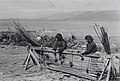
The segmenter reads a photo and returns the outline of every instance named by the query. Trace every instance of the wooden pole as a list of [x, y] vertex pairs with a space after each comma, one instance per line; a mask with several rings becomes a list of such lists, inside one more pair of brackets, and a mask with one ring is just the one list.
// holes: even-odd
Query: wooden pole
[[116, 56], [116, 57], [119, 61], [119, 75], [120, 73], [120, 57]]
[[99, 81], [102, 79], [103, 75], [107, 68], [109, 64], [110, 60], [111, 59], [107, 59], [107, 61], [105, 67], [104, 67], [100, 76], [98, 80]]
[[106, 79], [106, 81], [109, 81], [110, 80], [110, 76], [111, 68], [111, 58], [110, 60], [108, 68], [108, 71]]
[[119, 59], [119, 75], [120, 73], [120, 57]]
[[26, 61], [23, 63], [27, 66], [25, 66], [25, 70], [27, 70], [28, 65], [30, 58], [30, 53], [27, 57]]
[[41, 66], [37, 59], [34, 55], [32, 51], [30, 49], [29, 51], [30, 55], [32, 56], [36, 63], [37, 63], [38, 67], [42, 68], [42, 64]]
[[[59, 53], [58, 52], [54, 52], [51, 48], [46, 49], [42, 48], [44, 49], [42, 51], [40, 47], [31, 47], [31, 49], [35, 50], [39, 50], [43, 52], [55, 53]], [[63, 52], [62, 54], [67, 55], [71, 55], [75, 56], [73, 55], [82, 57], [84, 56], [80, 54], [82, 53], [77, 53], [77, 52], [76, 50], [74, 54], [74, 50], [72, 53], [67, 51]], [[96, 58], [100, 58], [100, 56], [95, 56], [94, 54], [92, 55], [85, 55], [84, 57]]]
[[120, 73], [120, 57], [116, 56], [116, 57], [119, 61], [119, 75]]
[[29, 55], [28, 54], [23, 64], [24, 65], [25, 65]]
[[119, 59], [119, 75], [120, 73], [120, 58], [119, 57], [115, 57]]

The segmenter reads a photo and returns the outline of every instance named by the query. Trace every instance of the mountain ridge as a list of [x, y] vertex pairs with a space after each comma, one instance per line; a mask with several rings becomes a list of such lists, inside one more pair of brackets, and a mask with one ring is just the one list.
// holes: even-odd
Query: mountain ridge
[[103, 10], [105, 11], [101, 10], [103, 11], [78, 11], [68, 12], [56, 13], [51, 15], [47, 17], [41, 18], [41, 20], [56, 20], [71, 21], [120, 21], [120, 10]]

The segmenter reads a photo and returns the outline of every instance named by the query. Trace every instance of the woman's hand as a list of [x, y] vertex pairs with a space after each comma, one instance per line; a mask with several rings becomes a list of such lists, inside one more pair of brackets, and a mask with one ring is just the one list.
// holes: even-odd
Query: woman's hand
[[80, 54], [84, 56], [85, 55], [86, 55], [85, 51], [84, 53]]

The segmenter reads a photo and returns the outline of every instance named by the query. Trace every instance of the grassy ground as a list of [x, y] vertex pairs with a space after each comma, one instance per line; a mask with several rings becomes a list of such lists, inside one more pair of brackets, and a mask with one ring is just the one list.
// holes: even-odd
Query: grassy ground
[[[85, 81], [89, 81], [87, 80], [72, 76], [68, 77], [67, 78], [68, 74], [60, 73], [62, 72], [57, 72], [45, 69], [43, 70], [42, 71], [39, 67], [35, 66], [32, 67], [26, 71], [24, 71], [25, 65], [24, 67], [23, 63], [27, 55], [27, 52], [25, 47], [19, 47], [11, 46], [7, 45], [9, 46], [1, 46], [0, 51], [0, 81], [83, 81], [81, 80]], [[117, 72], [118, 70], [119, 60], [115, 58], [114, 57], [114, 61], [115, 67], [117, 68]], [[73, 64], [78, 64], [80, 60], [78, 57], [74, 57], [77, 59], [73, 60], [76, 62]], [[114, 56], [119, 55], [119, 53], [115, 53], [117, 54], [114, 54]], [[88, 60], [86, 57], [85, 60]], [[29, 63], [32, 65], [32, 62]], [[71, 60], [71, 57], [67, 57], [70, 58]]]
[[[2, 46], [2, 48], [0, 48], [0, 81], [60, 81], [62, 78], [62, 81], [78, 81], [81, 79], [73, 76], [69, 77], [71, 78], [65, 77], [63, 77], [67, 75], [59, 72], [55, 72], [50, 70], [40, 70], [40, 68], [36, 66], [31, 67], [31, 68], [26, 71], [24, 71], [25, 65], [24, 67], [23, 63], [27, 55], [27, 52], [25, 47], [20, 47], [6, 46]], [[32, 61], [30, 64], [32, 65]]]

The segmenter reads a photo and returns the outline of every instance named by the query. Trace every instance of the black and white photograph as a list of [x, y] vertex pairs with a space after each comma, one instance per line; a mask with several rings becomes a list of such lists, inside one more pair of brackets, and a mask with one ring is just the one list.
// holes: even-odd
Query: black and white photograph
[[120, 0], [0, 0], [0, 81], [120, 81], [120, 22]]

